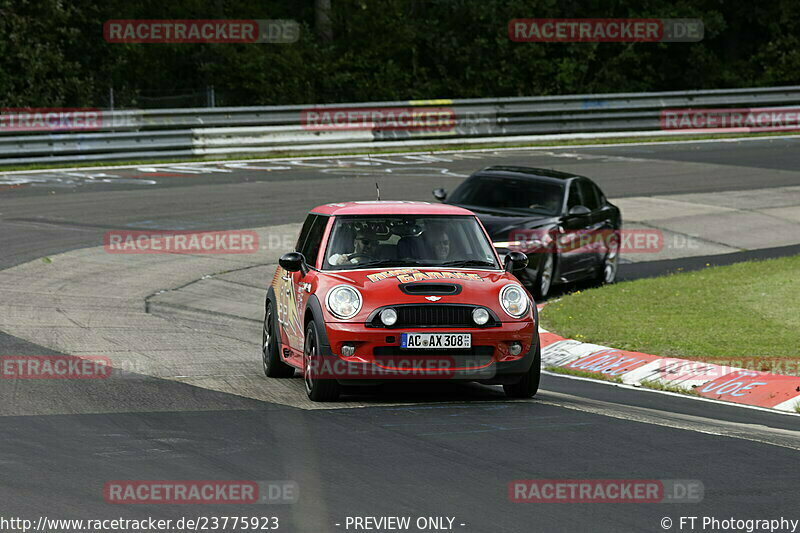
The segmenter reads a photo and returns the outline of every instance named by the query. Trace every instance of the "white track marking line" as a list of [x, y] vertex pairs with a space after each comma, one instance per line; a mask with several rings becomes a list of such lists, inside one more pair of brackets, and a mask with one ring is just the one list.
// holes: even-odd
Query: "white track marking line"
[[[385, 156], [421, 155], [455, 153], [479, 153], [504, 151], [545, 150], [596, 148], [684, 144], [723, 143], [796, 139], [800, 139], [800, 135], [789, 135], [785, 136], [755, 137], [747, 137], [720, 139], [674, 140], [664, 141], [576, 145], [528, 146], [487, 148], [459, 150], [422, 150], [403, 152], [383, 153], [379, 155]], [[0, 176], [7, 175], [17, 175], [48, 172], [86, 171], [95, 170], [134, 169], [141, 167], [152, 168], [163, 168], [178, 165], [207, 165], [236, 163], [314, 160], [319, 159], [342, 159], [364, 157], [370, 152], [368, 150], [360, 154], [307, 156], [272, 158], [262, 158], [231, 160], [188, 161], [156, 164], [149, 165], [145, 163], [109, 166], [54, 168], [32, 170], [0, 172]]]
[[[713, 419], [701, 416], [670, 412], [651, 408], [614, 403], [554, 392], [542, 391], [545, 397], [539, 398], [538, 403], [636, 422], [705, 434], [751, 441], [800, 451], [800, 432], [760, 425]], [[546, 397], [552, 396], [553, 400]]]
[[542, 374], [556, 377], [589, 382], [612, 386], [626, 389], [678, 397], [694, 401], [708, 402], [724, 406], [755, 410], [775, 414], [800, 417], [800, 413], [795, 413], [788, 411], [778, 410], [774, 408], [768, 408], [719, 400], [697, 396], [653, 389], [645, 387], [615, 382], [610, 381], [550, 372], [542, 369]]

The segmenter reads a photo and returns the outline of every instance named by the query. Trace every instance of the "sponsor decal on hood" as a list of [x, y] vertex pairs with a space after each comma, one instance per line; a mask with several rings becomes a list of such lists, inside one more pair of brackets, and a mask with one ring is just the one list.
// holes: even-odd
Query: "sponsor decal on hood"
[[427, 271], [423, 272], [417, 269], [396, 269], [367, 275], [367, 277], [372, 283], [388, 279], [396, 279], [401, 283], [438, 279], [454, 279], [480, 281], [486, 281], [480, 275], [473, 273], [442, 271]]

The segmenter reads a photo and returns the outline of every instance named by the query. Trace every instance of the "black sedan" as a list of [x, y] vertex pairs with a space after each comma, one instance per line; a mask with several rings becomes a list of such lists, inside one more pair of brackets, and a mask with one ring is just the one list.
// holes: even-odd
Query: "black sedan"
[[492, 166], [473, 173], [449, 195], [444, 189], [433, 190], [434, 197], [443, 202], [464, 207], [476, 213], [486, 228], [501, 256], [510, 251], [521, 251], [529, 256], [528, 268], [516, 274], [538, 300], [546, 298], [554, 285], [594, 278], [599, 283], [612, 283], [616, 278], [620, 247], [621, 219], [620, 209], [609, 202], [598, 186], [590, 178], [546, 169], [509, 166]]

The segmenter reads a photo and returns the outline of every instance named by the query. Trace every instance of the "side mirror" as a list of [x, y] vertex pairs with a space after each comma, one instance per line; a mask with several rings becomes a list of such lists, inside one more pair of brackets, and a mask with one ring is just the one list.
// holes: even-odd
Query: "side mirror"
[[528, 256], [521, 252], [516, 251], [512, 251], [505, 256], [505, 271], [511, 272], [521, 270], [527, 267], [528, 263]]
[[432, 193], [435, 198], [440, 201], [444, 201], [445, 200], [447, 196], [447, 191], [442, 188], [438, 188], [434, 190], [433, 189]]
[[581, 205], [577, 205], [570, 208], [568, 214], [571, 216], [581, 216], [590, 214], [592, 212], [586, 207]]
[[300, 252], [288, 252], [280, 257], [279, 264], [284, 270], [291, 272], [303, 271], [305, 274], [305, 258]]

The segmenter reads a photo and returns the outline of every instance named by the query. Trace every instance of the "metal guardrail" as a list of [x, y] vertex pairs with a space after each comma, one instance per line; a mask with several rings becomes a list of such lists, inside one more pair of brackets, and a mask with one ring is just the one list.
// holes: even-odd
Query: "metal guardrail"
[[[63, 129], [59, 131], [18, 132], [0, 127], [0, 165], [196, 157], [275, 153], [332, 152], [373, 147], [420, 147], [437, 145], [524, 142], [554, 135], [581, 138], [597, 134], [665, 135], [660, 122], [662, 110], [675, 108], [782, 107], [800, 104], [800, 86], [672, 92], [603, 94], [477, 99], [376, 102], [344, 104], [151, 110], [99, 111], [103, 121], [90, 131]], [[411, 108], [418, 110], [445, 108], [452, 111], [453, 125], [446, 130], [389, 129], [376, 125], [372, 128], [313, 130], [302, 124], [303, 111], [388, 109]]]

